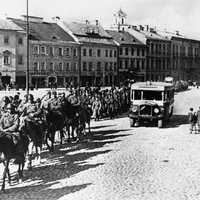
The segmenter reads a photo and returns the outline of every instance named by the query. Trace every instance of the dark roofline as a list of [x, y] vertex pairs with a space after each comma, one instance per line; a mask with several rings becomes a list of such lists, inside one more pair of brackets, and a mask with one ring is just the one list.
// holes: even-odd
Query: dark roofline
[[80, 37], [90, 38], [94, 38], [97, 39], [95, 38], [102, 39], [114, 39], [112, 37], [108, 37], [99, 35], [100, 34], [91, 34], [93, 33], [86, 35], [85, 33], [85, 35], [73, 33], [75, 36]]

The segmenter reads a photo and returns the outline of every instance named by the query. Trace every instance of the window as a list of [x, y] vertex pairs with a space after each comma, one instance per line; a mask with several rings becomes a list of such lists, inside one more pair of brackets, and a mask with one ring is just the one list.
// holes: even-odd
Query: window
[[34, 62], [33, 67], [33, 69], [35, 72], [39, 70], [39, 67], [38, 62]]
[[74, 63], [74, 71], [78, 71], [78, 64], [76, 63]]
[[45, 46], [41, 46], [41, 54], [44, 54], [45, 56], [46, 52], [46, 47]]
[[101, 71], [101, 62], [97, 62], [97, 71]]
[[4, 55], [4, 65], [10, 65], [10, 56], [8, 55]]
[[113, 71], [113, 64], [114, 63], [110, 62], [110, 71]]
[[21, 45], [23, 45], [23, 39], [21, 38], [18, 39], [18, 44]]
[[115, 49], [114, 53], [114, 57], [117, 57], [117, 51]]
[[65, 69], [66, 71], [70, 71], [70, 63], [68, 62], [66, 63], [65, 64]]
[[160, 91], [143, 91], [143, 100], [162, 100], [162, 92]]
[[146, 50], [142, 49], [142, 56], [145, 56], [145, 51]]
[[123, 53], [123, 48], [120, 48], [119, 50], [119, 54], [122, 55]]
[[137, 56], [140, 56], [140, 49], [137, 49]]
[[87, 56], [87, 49], [83, 49], [83, 56]]
[[50, 63], [50, 71], [54, 71], [54, 63]]
[[118, 63], [114, 62], [114, 70], [116, 73], [117, 69], [117, 64]]
[[134, 100], [141, 100], [141, 95], [142, 97], [141, 92], [140, 90], [139, 90], [135, 90], [134, 93]]
[[105, 71], [108, 71], [108, 63], [106, 61], [105, 66]]
[[70, 56], [70, 48], [66, 48], [66, 56]]
[[58, 50], [58, 55], [61, 56], [63, 55], [63, 48], [60, 47]]
[[128, 60], [125, 60], [125, 69], [128, 69]]
[[131, 55], [134, 56], [134, 48], [131, 48]]
[[87, 71], [87, 63], [85, 62], [84, 61], [82, 66], [83, 66], [82, 70], [85, 71]]
[[105, 57], [108, 57], [108, 50], [105, 50]]
[[101, 49], [98, 49], [97, 52], [97, 56], [100, 57], [101, 57]]
[[41, 62], [41, 66], [40, 70], [43, 71], [47, 70], [46, 69], [46, 62]]
[[8, 36], [4, 36], [4, 44], [9, 44], [9, 37]]
[[23, 64], [23, 56], [22, 55], [18, 55], [18, 64], [21, 65]]
[[89, 71], [92, 71], [93, 69], [93, 63], [91, 62], [89, 62]]
[[62, 71], [63, 71], [63, 63], [61, 61], [59, 64], [59, 69], [57, 70]]
[[123, 63], [121, 59], [119, 63], [119, 68], [122, 69], [123, 67]]
[[128, 49], [126, 46], [125, 51], [125, 55], [128, 55], [129, 54]]
[[39, 46], [37, 45], [36, 44], [33, 48], [33, 53], [35, 54], [39, 54]]
[[77, 48], [73, 49], [73, 56], [76, 57], [77, 55], [77, 49], [75, 49]]
[[90, 50], [89, 48], [89, 56], [92, 56], [92, 52], [93, 53], [91, 48]]
[[49, 55], [52, 56], [54, 55], [54, 48], [52, 47], [50, 47], [49, 51]]
[[114, 56], [113, 55], [113, 51], [111, 49], [110, 51], [110, 57]]

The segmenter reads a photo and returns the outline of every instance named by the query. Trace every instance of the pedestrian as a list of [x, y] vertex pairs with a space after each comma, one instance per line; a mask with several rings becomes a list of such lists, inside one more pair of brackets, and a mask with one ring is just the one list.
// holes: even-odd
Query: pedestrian
[[197, 114], [195, 113], [193, 108], [190, 108], [190, 110], [188, 114], [190, 126], [190, 134], [192, 134], [193, 130], [196, 134], [196, 130], [197, 118]]
[[197, 111], [197, 130], [199, 134], [200, 132], [200, 105], [199, 108]]

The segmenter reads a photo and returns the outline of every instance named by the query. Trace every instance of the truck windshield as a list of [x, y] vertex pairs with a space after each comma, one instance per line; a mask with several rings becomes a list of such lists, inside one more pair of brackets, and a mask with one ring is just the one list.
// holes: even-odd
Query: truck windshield
[[141, 92], [143, 91], [139, 90], [135, 90], [134, 93], [134, 99], [137, 100], [141, 100]]
[[143, 91], [143, 99], [146, 100], [162, 100], [162, 91]]

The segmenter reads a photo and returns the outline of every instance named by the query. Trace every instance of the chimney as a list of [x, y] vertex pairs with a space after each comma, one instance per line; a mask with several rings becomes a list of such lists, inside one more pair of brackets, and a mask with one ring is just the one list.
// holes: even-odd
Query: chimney
[[87, 26], [88, 24], [89, 26], [89, 21], [88, 20], [85, 21]]
[[178, 30], [176, 32], [177, 37], [178, 36], [180, 35], [180, 34]]
[[144, 31], [144, 27], [141, 25], [139, 25], [139, 29], [140, 31]]
[[149, 25], [146, 25], [146, 31], [149, 31]]

